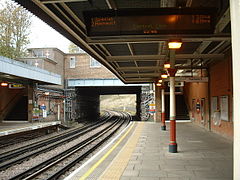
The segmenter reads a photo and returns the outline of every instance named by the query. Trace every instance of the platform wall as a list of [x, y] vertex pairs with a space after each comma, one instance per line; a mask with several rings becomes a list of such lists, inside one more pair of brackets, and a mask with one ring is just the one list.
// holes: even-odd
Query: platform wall
[[233, 100], [232, 91], [232, 72], [231, 55], [227, 55], [225, 59], [221, 60], [216, 63], [211, 65], [208, 71], [209, 83], [191, 82], [185, 83], [184, 92], [186, 100], [188, 104], [190, 114], [192, 122], [196, 124], [212, 131], [230, 139], [232, 139], [233, 135], [233, 130], [232, 107]]
[[[232, 78], [232, 65], [231, 56], [227, 56], [225, 60], [219, 62], [211, 66], [209, 70], [210, 76], [210, 89], [211, 103], [213, 103], [213, 97], [216, 97], [217, 101], [217, 109], [221, 112], [219, 113], [223, 112], [223, 107], [222, 109], [223, 102], [228, 108], [228, 121], [222, 119], [219, 125], [215, 125], [213, 118], [212, 119], [211, 127], [212, 131], [213, 131], [227, 137], [233, 137], [233, 126], [232, 109], [233, 99]], [[227, 95], [228, 99], [228, 103], [227, 104], [221, 100], [222, 97], [226, 97]]]

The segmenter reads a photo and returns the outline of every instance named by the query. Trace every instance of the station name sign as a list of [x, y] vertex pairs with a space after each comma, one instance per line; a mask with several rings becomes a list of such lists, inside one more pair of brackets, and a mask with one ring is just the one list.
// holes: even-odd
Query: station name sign
[[88, 36], [110, 36], [133, 35], [141, 35], [182, 34], [210, 34], [214, 32], [214, 15], [215, 9], [209, 8], [159, 8], [157, 9], [134, 9], [110, 10], [84, 11], [84, 18]]

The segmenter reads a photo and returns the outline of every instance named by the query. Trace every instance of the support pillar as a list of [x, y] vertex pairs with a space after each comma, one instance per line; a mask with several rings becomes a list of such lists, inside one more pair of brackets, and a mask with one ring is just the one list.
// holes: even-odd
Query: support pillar
[[85, 88], [80, 88], [76, 90], [76, 110], [77, 118], [76, 118], [78, 122], [89, 121], [96, 121], [99, 119], [100, 111], [100, 96], [97, 91], [92, 88], [84, 89]]
[[239, 69], [240, 65], [240, 53], [239, 49], [240, 45], [240, 28], [239, 30], [240, 24], [239, 18], [240, 16], [240, 1], [238, 0], [230, 0], [230, 4], [231, 22], [231, 28], [232, 34], [231, 32], [232, 38], [232, 55], [233, 53], [232, 59], [233, 79], [233, 99], [234, 97], [233, 104], [233, 113], [234, 133], [234, 145], [233, 149], [234, 153], [234, 170], [233, 174], [234, 180], [238, 180], [240, 177], [240, 170], [239, 172], [240, 164], [240, 158], [239, 154], [240, 144], [240, 113], [239, 109], [240, 105], [240, 95], [239, 91], [240, 87], [240, 73]]
[[140, 92], [136, 94], [136, 104], [137, 102], [136, 107], [136, 119], [134, 120], [141, 121], [141, 92]]
[[170, 139], [169, 148], [169, 152], [173, 153], [177, 153], [177, 149], [176, 134], [176, 105], [175, 88], [175, 75], [176, 71], [175, 66], [175, 50], [171, 49], [170, 52], [170, 67], [171, 67], [168, 71], [170, 78]]
[[165, 115], [165, 91], [163, 87], [161, 90], [161, 99], [162, 105], [161, 120], [162, 124], [161, 128], [162, 130], [166, 130]]
[[28, 85], [27, 89], [28, 99], [28, 122], [32, 122], [33, 112], [33, 100], [34, 102], [33, 97], [33, 92], [34, 94], [33, 86], [32, 85]]
[[159, 87], [155, 85], [155, 91], [156, 89], [155, 94], [155, 101], [156, 105], [155, 103], [156, 112], [155, 110], [156, 114], [156, 122], [161, 122], [161, 93], [160, 95], [161, 91], [160, 87]]

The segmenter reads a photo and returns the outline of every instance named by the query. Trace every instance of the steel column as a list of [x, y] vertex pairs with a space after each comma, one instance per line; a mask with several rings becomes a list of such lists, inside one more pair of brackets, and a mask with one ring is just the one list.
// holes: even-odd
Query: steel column
[[233, 174], [234, 180], [239, 180], [240, 176], [240, 170], [239, 172], [240, 166], [240, 158], [239, 154], [240, 144], [240, 113], [239, 109], [240, 105], [240, 95], [239, 91], [240, 87], [240, 73], [239, 69], [240, 65], [240, 53], [239, 49], [240, 45], [240, 28], [239, 30], [240, 24], [239, 18], [240, 16], [240, 0], [230, 0], [230, 5], [231, 21], [232, 41], [232, 55], [233, 53], [232, 59], [233, 79], [233, 98], [234, 96], [233, 105], [233, 110], [234, 130], [234, 176]]

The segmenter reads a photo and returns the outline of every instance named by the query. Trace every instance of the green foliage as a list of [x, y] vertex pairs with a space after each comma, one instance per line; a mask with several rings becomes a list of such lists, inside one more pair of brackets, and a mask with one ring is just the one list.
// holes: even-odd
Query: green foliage
[[12, 59], [22, 57], [26, 55], [26, 47], [29, 43], [29, 38], [31, 22], [31, 17], [32, 15], [24, 9], [16, 4], [8, 0], [0, 10], [0, 55], [7, 57], [12, 58]]
[[71, 43], [68, 48], [70, 54], [71, 53], [79, 53], [80, 49], [78, 46], [72, 43]]

